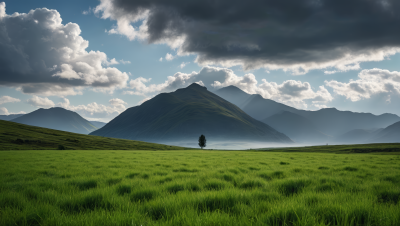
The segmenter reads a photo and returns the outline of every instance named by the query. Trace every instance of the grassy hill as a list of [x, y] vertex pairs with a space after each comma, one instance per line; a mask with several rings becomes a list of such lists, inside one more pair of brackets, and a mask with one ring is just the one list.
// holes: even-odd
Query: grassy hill
[[57, 149], [59, 145], [63, 145], [66, 149], [83, 150], [181, 150], [186, 148], [137, 141], [102, 137], [79, 134], [26, 125], [7, 121], [0, 120], [0, 150], [42, 150]]

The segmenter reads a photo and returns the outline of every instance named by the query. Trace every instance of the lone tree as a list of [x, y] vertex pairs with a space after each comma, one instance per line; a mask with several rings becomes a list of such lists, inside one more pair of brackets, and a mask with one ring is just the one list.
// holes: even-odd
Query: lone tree
[[206, 146], [206, 139], [204, 135], [201, 135], [199, 138], [199, 143], [198, 143], [202, 150], [204, 146], [205, 148]]

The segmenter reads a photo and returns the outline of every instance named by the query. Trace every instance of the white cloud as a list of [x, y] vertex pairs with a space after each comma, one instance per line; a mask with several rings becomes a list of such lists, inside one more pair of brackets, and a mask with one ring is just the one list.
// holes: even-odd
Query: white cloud
[[82, 12], [83, 15], [89, 15], [93, 10], [90, 6], [89, 9]]
[[166, 60], [169, 61], [173, 60], [174, 58], [174, 56], [172, 54], [168, 53], [167, 53], [165, 57]]
[[324, 74], [334, 74], [338, 72], [339, 71], [334, 71], [336, 70], [332, 71], [324, 71]]
[[113, 65], [117, 65], [120, 63], [114, 58], [109, 61], [107, 61], [104, 63], [108, 66]]
[[[344, 83], [333, 80], [329, 81], [325, 81], [325, 84], [333, 89], [336, 94], [343, 96], [350, 100], [354, 102], [363, 99], [367, 99], [371, 98], [371, 96], [383, 93], [394, 94], [400, 95], [400, 72], [396, 71], [392, 71], [381, 69], [376, 68], [368, 70], [363, 70], [358, 74], [359, 79], [355, 80], [351, 80], [347, 83]], [[390, 102], [390, 96], [389, 99]]]
[[161, 63], [163, 60], [162, 56], [159, 60]]
[[17, 113], [9, 112], [7, 108], [3, 107], [0, 107], [0, 115], [4, 115], [17, 114], [26, 114], [26, 113], [25, 111], [15, 112]]
[[[7, 109], [8, 108], [2, 107], [0, 107], [0, 115], [9, 115], [9, 113]], [[0, 17], [1, 15], [1, 4], [0, 6]]]
[[259, 94], [265, 98], [272, 99], [295, 107], [304, 108], [308, 107], [305, 100], [311, 101], [313, 105], [320, 105], [332, 101], [333, 98], [327, 89], [323, 86], [318, 87], [318, 91], [314, 91], [308, 82], [304, 82], [292, 80], [288, 80], [280, 84], [273, 82], [269, 82], [265, 79], [259, 84], [254, 75], [250, 73], [243, 76], [237, 76], [231, 69], [212, 67], [204, 67], [198, 72], [193, 72], [189, 74], [179, 72], [172, 76], [168, 76], [167, 80], [160, 84], [145, 85], [152, 80], [141, 77], [131, 80], [129, 84], [133, 91], [126, 91], [127, 94], [143, 95], [144, 96], [151, 95], [162, 92], [168, 92], [173, 91], [179, 88], [186, 87], [192, 83], [197, 82], [207, 87], [212, 90], [232, 85], [236, 86], [245, 91], [251, 94]]
[[8, 96], [3, 96], [1, 97], [0, 98], [0, 104], [9, 103], [16, 102], [20, 102], [20, 99], [15, 98]]
[[[116, 68], [108, 66], [120, 63], [114, 58], [108, 61], [106, 53], [98, 51], [86, 51], [90, 43], [81, 36], [80, 26], [74, 23], [62, 24], [62, 20], [58, 11], [44, 8], [32, 10], [28, 13], [15, 13], [9, 16], [5, 12], [5, 4], [0, 2], [0, 15], [1, 19], [0, 28], [0, 40], [0, 51], [4, 57], [0, 57], [0, 67], [2, 71], [0, 75], [0, 83], [5, 86], [17, 87], [21, 92], [32, 94], [66, 96], [80, 94], [82, 89], [86, 87], [92, 88], [96, 91], [109, 92], [125, 87], [129, 78], [128, 74], [120, 71]], [[124, 64], [128, 61], [119, 61]]]
[[111, 118], [115, 117], [127, 109], [126, 108], [127, 103], [120, 99], [116, 98], [109, 100], [110, 105], [108, 106], [94, 102], [86, 105], [79, 105], [75, 106], [71, 105], [69, 100], [67, 98], [63, 98], [63, 101], [58, 103], [57, 106], [62, 107], [69, 110], [77, 112], [82, 116], [84, 117], [95, 118], [100, 119]]
[[29, 104], [35, 107], [44, 108], [48, 108], [53, 107], [55, 106], [54, 102], [47, 98], [48, 97], [43, 98], [39, 97], [34, 95], [34, 96], [26, 101]]
[[182, 62], [179, 67], [182, 69], [183, 68], [188, 64], [191, 62], [184, 63], [186, 62]]
[[4, 17], [5, 17], [6, 14], [5, 9], [6, 5], [5, 2], [0, 2], [0, 20]]
[[131, 62], [129, 61], [124, 61], [123, 59], [119, 61], [121, 62], [119, 63], [125, 64], [123, 65], [127, 64], [131, 64]]
[[112, 106], [125, 105], [126, 105], [128, 104], [124, 101], [118, 98], [113, 98], [115, 99], [110, 99], [109, 102]]

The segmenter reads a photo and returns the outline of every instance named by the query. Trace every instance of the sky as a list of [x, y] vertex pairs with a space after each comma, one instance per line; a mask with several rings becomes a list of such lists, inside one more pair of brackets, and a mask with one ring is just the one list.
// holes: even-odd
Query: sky
[[61, 107], [77, 112], [86, 119], [107, 122], [128, 108], [138, 105], [162, 92], [171, 92], [196, 82], [205, 86], [210, 92], [233, 84], [248, 93], [260, 95], [299, 109], [314, 110], [333, 107], [343, 111], [368, 112], [375, 114], [391, 113], [400, 115], [400, 32], [400, 2], [396, 0], [284, 0], [280, 1], [198, 0], [187, 1], [183, 0], [75, 0], [65, 1], [43, 0], [20, 0], [0, 1], [0, 115], [22, 113], [28, 113], [40, 108]]

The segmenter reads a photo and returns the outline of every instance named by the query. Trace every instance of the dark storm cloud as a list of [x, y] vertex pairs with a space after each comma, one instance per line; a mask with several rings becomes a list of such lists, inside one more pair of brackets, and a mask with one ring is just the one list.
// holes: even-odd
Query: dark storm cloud
[[[385, 56], [393, 54], [399, 50], [392, 48], [400, 46], [400, 32], [398, 28], [400, 20], [400, 1], [396, 0], [253, 0], [247, 1], [237, 0], [143, 0], [101, 0], [101, 4], [97, 8], [97, 12], [103, 11], [103, 18], [109, 18], [117, 20], [137, 20], [136, 16], [148, 11], [144, 22], [147, 27], [147, 39], [149, 43], [170, 42], [179, 37], [185, 37], [180, 50], [184, 53], [198, 53], [198, 62], [210, 62], [231, 65], [242, 64], [246, 69], [267, 66], [271, 68], [287, 66], [300, 73], [305, 70], [316, 68], [336, 67], [341, 70], [354, 69], [359, 62], [373, 60], [382, 60]], [[124, 34], [123, 28], [119, 27], [119, 33]]]

